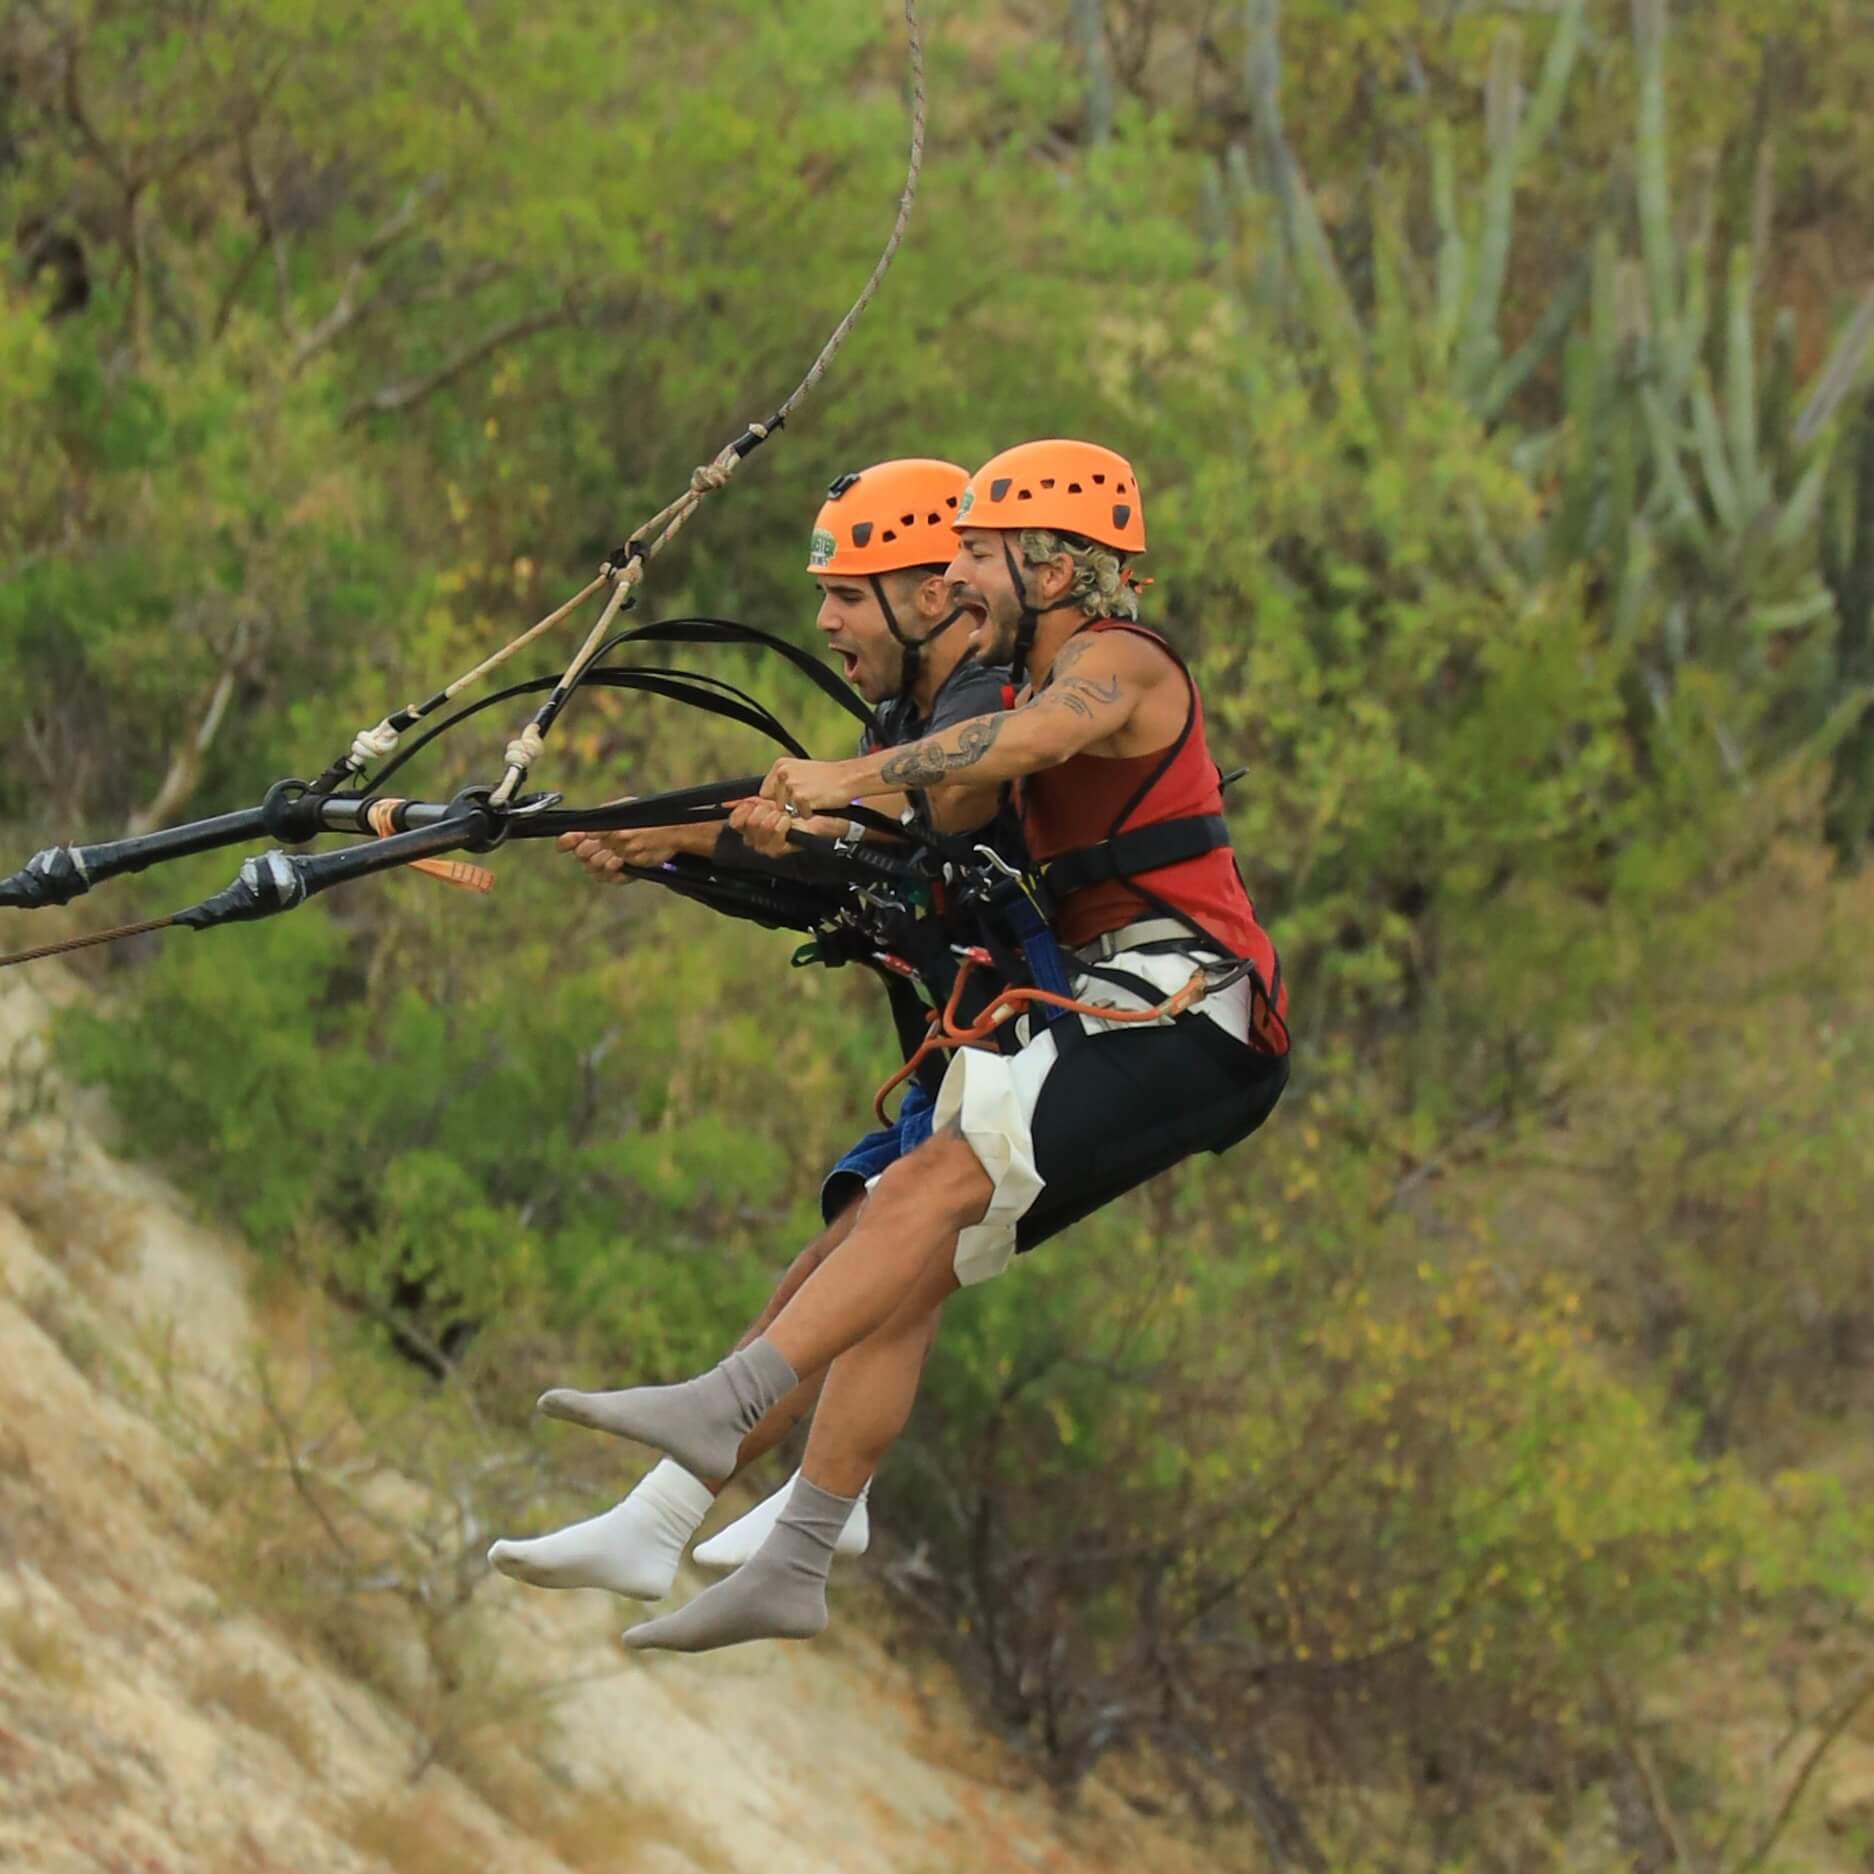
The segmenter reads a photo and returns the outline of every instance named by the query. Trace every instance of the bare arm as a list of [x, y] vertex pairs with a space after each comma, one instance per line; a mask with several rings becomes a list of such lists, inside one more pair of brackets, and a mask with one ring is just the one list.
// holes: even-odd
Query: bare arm
[[675, 826], [638, 828], [598, 833], [571, 832], [560, 836], [557, 849], [573, 854], [595, 880], [620, 880], [624, 866], [655, 867], [682, 852], [707, 857], [713, 852], [719, 832], [716, 822]]
[[1049, 686], [1016, 709], [974, 718], [902, 748], [839, 763], [777, 762], [763, 788], [764, 797], [814, 812], [910, 787], [989, 793], [1004, 782], [1057, 765], [1121, 732], [1159, 675], [1137, 647], [1113, 634], [1070, 641], [1057, 657]]
[[1000, 786], [993, 784], [985, 786], [940, 786], [929, 789], [926, 794], [930, 823], [940, 832], [958, 834], [972, 832], [987, 825], [997, 812], [1000, 800]]

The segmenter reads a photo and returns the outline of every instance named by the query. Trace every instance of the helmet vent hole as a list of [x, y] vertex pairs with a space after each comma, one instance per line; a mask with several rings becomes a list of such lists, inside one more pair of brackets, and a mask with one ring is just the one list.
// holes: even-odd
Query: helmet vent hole
[[1126, 483], [1122, 480], [1116, 486], [1115, 493], [1119, 495], [1124, 495], [1128, 492]]
[[869, 521], [856, 522], [852, 529], [852, 541], [855, 548], [863, 548], [868, 544], [872, 536], [874, 524]]
[[914, 526], [916, 523], [916, 516], [912, 513], [908, 513], [901, 516], [900, 521], [900, 525], [907, 528]]
[[1096, 486], [1104, 486], [1106, 478], [1104, 474], [1098, 473], [1094, 473], [1091, 478], [1093, 482]]
[[958, 503], [957, 497], [955, 495], [946, 497], [946, 506], [953, 509], [957, 507]]
[[881, 535], [881, 542], [888, 544], [894, 542], [897, 538], [896, 530], [887, 528]]
[[1082, 484], [1076, 481], [1068, 484], [1067, 493], [1074, 495], [1080, 495], [1084, 492]]
[[937, 513], [933, 512], [927, 516], [927, 525], [935, 526], [940, 523], [940, 517]]
[[1004, 477], [994, 480], [991, 484], [989, 493], [992, 502], [998, 502], [1004, 499], [1007, 495], [1011, 485], [1012, 478]]
[[1052, 490], [1055, 486], [1055, 478], [1043, 478], [1039, 485], [1044, 490]]
[[1125, 529], [1131, 517], [1132, 510], [1129, 504], [1123, 503], [1114, 503], [1112, 510], [1113, 525], [1117, 529]]
[[1032, 499], [1032, 490], [1025, 488], [1018, 492], [1017, 499], [1021, 501], [1027, 501]]

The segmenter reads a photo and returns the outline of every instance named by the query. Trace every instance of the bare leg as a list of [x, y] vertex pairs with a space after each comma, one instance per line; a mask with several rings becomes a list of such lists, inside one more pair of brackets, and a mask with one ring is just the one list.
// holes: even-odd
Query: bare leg
[[940, 1323], [940, 1309], [919, 1310], [908, 1305], [866, 1339], [839, 1356], [828, 1371], [802, 1467], [802, 1476], [835, 1496], [855, 1496], [873, 1474], [908, 1420], [924, 1367]]
[[873, 1189], [851, 1233], [812, 1274], [775, 1318], [764, 1337], [797, 1373], [816, 1373], [904, 1310], [921, 1319], [935, 1311], [958, 1286], [953, 1267], [957, 1232], [984, 1216], [993, 1188], [970, 1146], [954, 1131], [937, 1136], [889, 1169]]
[[938, 1307], [957, 1285], [953, 1267], [957, 1231], [983, 1216], [993, 1190], [971, 1147], [954, 1131], [928, 1142], [887, 1171], [871, 1193], [850, 1234], [794, 1294], [768, 1331], [703, 1375], [679, 1385], [587, 1394], [561, 1388], [542, 1395], [539, 1408], [548, 1414], [661, 1448], [697, 1476], [716, 1478], [733, 1471], [744, 1439], [800, 1384], [906, 1307], [923, 1316]]
[[[547, 1588], [599, 1588], [633, 1598], [655, 1600], [668, 1593], [686, 1547], [726, 1480], [701, 1481], [668, 1458], [644, 1477], [626, 1498], [602, 1514], [532, 1539], [495, 1541], [488, 1554], [492, 1567], [530, 1585]], [[857, 1197], [801, 1251], [737, 1347], [751, 1343], [827, 1256], [851, 1231], [863, 1198]], [[747, 1436], [735, 1462], [738, 1470], [769, 1451], [812, 1406], [826, 1377], [823, 1370], [794, 1389]]]
[[[762, 1335], [817, 1268], [850, 1235], [865, 1201], [862, 1192], [797, 1256], [757, 1318], [735, 1344], [737, 1349], [745, 1348]], [[809, 1374], [750, 1431], [737, 1453], [736, 1468], [738, 1473], [772, 1450], [815, 1405], [826, 1379], [826, 1367]], [[729, 1479], [708, 1482], [711, 1493], [719, 1495]]]
[[802, 1251], [784, 1274], [755, 1320], [735, 1344], [737, 1348], [745, 1347], [765, 1332], [786, 1305], [827, 1257], [849, 1236], [864, 1205], [866, 1195], [860, 1191]]
[[752, 1558], [732, 1575], [677, 1612], [630, 1630], [626, 1641], [632, 1648], [697, 1652], [758, 1638], [807, 1638], [825, 1629], [827, 1574], [842, 1531], [875, 1464], [905, 1424], [938, 1323], [938, 1311], [905, 1304], [860, 1345], [848, 1350], [833, 1364], [801, 1478], [794, 1484], [785, 1510]]
[[[824, 1376], [813, 1443], [813, 1483], [837, 1495], [857, 1495], [857, 1501], [837, 1539], [837, 1554], [860, 1555], [869, 1547], [871, 1528], [866, 1499], [870, 1481], [910, 1408], [920, 1374], [936, 1338], [941, 1318], [935, 1311], [924, 1317], [921, 1334], [916, 1331], [916, 1318], [907, 1310], [836, 1361]], [[695, 1551], [695, 1559], [705, 1566], [728, 1569], [750, 1562], [788, 1507], [797, 1479], [807, 1474], [804, 1464], [787, 1483]], [[827, 1459], [835, 1447], [817, 1427], [823, 1422], [828, 1433], [854, 1431], [859, 1435], [840, 1444], [840, 1458]], [[868, 1397], [889, 1388], [897, 1394], [893, 1402], [872, 1402]]]

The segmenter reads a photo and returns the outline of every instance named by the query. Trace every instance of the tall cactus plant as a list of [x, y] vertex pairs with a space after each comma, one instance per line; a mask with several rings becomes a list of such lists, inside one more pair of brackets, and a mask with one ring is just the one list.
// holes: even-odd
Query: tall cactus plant
[[1822, 570], [1837, 613], [1835, 674], [1838, 688], [1857, 703], [1833, 754], [1824, 828], [1842, 864], [1854, 867], [1862, 861], [1874, 823], [1874, 685], [1874, 390], [1859, 398], [1831, 479], [1830, 498], [1821, 531]]
[[[1519, 396], [1559, 356], [1560, 422], [1519, 439], [1518, 458], [1557, 487], [1541, 534], [1503, 548], [1529, 579], [1588, 562], [1603, 576], [1615, 638], [1630, 642], [1658, 607], [1654, 588], [1666, 559], [1694, 600], [1662, 647], [1667, 665], [1699, 645], [1699, 629], [1726, 634], [1730, 650], [1814, 623], [1832, 608], [1812, 555], [1838, 412], [1860, 379], [1874, 330], [1871, 292], [1810, 385], [1796, 385], [1794, 321], [1785, 312], [1763, 329], [1758, 290], [1768, 274], [1769, 168], [1760, 143], [1747, 163], [1754, 185], [1747, 230], [1726, 249], [1716, 306], [1711, 289], [1713, 201], [1687, 220], [1675, 206], [1667, 104], [1670, 19], [1667, 0], [1630, 0], [1637, 97], [1632, 149], [1632, 215], [1611, 213], [1516, 350], [1503, 346], [1504, 303], [1520, 188], [1558, 125], [1586, 31], [1586, 0], [1564, 0], [1525, 109], [1520, 31], [1505, 24], [1495, 41], [1485, 92], [1487, 168], [1474, 201], [1460, 196], [1453, 125], [1436, 118], [1428, 125], [1428, 196], [1437, 239], [1429, 301], [1418, 314], [1429, 391], [1460, 398], [1490, 427], [1510, 423]], [[1372, 358], [1396, 336], [1381, 329], [1390, 308], [1384, 293], [1364, 315], [1348, 289], [1281, 121], [1279, 0], [1246, 0], [1249, 88], [1264, 184], [1277, 208], [1287, 262], [1316, 339], [1337, 356]], [[1376, 278], [1394, 277], [1386, 255], [1410, 248], [1406, 214], [1382, 190], [1375, 213]], [[1629, 224], [1638, 228], [1638, 255], [1627, 250]]]

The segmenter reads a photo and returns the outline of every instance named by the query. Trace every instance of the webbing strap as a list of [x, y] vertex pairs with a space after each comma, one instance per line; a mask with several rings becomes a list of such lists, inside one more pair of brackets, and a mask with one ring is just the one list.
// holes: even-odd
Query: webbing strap
[[1041, 867], [1041, 878], [1048, 893], [1056, 901], [1094, 884], [1131, 877], [1194, 859], [1231, 843], [1227, 824], [1221, 815], [1197, 815], [1156, 822], [1114, 835], [1097, 843], [1061, 854]]
[[876, 731], [876, 719], [863, 700], [818, 657], [778, 635], [740, 621], [708, 616], [688, 616], [640, 625], [620, 633], [614, 643], [718, 643], [745, 644], [770, 650], [788, 661], [826, 696], [869, 731]]

